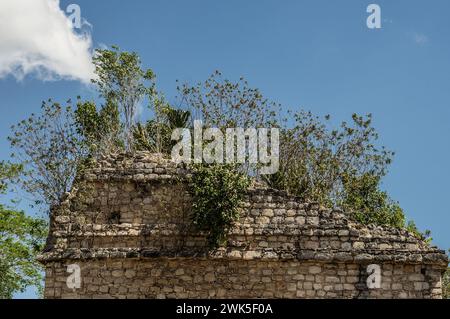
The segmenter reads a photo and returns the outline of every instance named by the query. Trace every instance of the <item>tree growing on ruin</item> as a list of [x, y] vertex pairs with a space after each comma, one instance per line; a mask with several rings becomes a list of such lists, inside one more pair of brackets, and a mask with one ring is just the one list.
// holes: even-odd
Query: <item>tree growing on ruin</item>
[[399, 205], [389, 198], [388, 194], [380, 189], [381, 180], [385, 175], [392, 160], [394, 153], [378, 145], [378, 134], [372, 124], [372, 115], [362, 116], [353, 113], [350, 123], [343, 122], [335, 128], [331, 123], [329, 115], [322, 119], [307, 111], [287, 112], [287, 116], [282, 116], [280, 105], [264, 97], [258, 89], [250, 87], [247, 81], [241, 77], [236, 83], [223, 78], [220, 72], [216, 71], [206, 81], [191, 85], [185, 84], [178, 86], [181, 103], [205, 122], [205, 126], [224, 128], [229, 127], [276, 127], [280, 129], [280, 169], [276, 174], [260, 176], [271, 187], [287, 191], [305, 201], [314, 201], [326, 206], [338, 206], [347, 209], [353, 217], [361, 222], [388, 225], [395, 227], [406, 227], [404, 214]]
[[134, 52], [121, 51], [118, 47], [114, 46], [110, 49], [97, 49], [93, 59], [95, 67], [96, 78], [92, 79], [92, 83], [96, 85], [101, 97], [108, 101], [118, 106], [122, 116], [124, 125], [124, 137], [125, 147], [127, 151], [131, 151], [133, 144], [133, 128], [135, 124], [135, 118], [139, 107], [145, 97], [147, 97], [150, 104], [154, 106], [155, 117], [158, 118], [160, 112], [159, 107], [159, 99], [155, 87], [155, 75], [151, 69], [143, 69], [139, 55]]
[[17, 184], [25, 191], [32, 196], [33, 202], [37, 205], [43, 204], [47, 208], [51, 205], [57, 204], [64, 193], [69, 191], [80, 164], [87, 154], [87, 150], [83, 144], [77, 129], [71, 100], [64, 106], [59, 103], [49, 100], [42, 103], [40, 114], [33, 114], [28, 118], [11, 127], [12, 133], [8, 138], [13, 149], [12, 157], [17, 161], [22, 164], [24, 168], [16, 178]]

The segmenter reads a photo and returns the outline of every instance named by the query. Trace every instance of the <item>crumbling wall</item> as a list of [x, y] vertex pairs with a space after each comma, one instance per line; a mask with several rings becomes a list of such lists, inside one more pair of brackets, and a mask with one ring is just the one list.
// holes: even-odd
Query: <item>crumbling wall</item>
[[[316, 298], [439, 298], [441, 294], [441, 275], [447, 265], [447, 257], [444, 252], [423, 242], [404, 230], [361, 225], [351, 220], [341, 211], [326, 209], [314, 203], [302, 203], [296, 198], [276, 190], [256, 187], [249, 189], [240, 218], [230, 233], [227, 246], [213, 251], [207, 251], [205, 236], [193, 229], [189, 219], [190, 197], [186, 183], [189, 170], [155, 154], [139, 153], [133, 156], [122, 154], [103, 158], [79, 178], [74, 189], [59, 206], [54, 208], [48, 244], [40, 259], [46, 266], [45, 298]], [[81, 287], [70, 289], [67, 284], [67, 265], [77, 265], [80, 270]], [[381, 281], [379, 287], [372, 288], [367, 285], [367, 265], [379, 265]]]

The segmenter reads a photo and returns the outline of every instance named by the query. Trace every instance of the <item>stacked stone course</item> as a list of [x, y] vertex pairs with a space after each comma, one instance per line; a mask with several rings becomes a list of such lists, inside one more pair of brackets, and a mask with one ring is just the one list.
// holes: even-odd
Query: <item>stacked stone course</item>
[[[302, 203], [298, 199], [283, 192], [256, 185], [248, 190], [240, 218], [230, 233], [227, 246], [208, 252], [205, 236], [193, 229], [189, 219], [191, 200], [186, 181], [190, 170], [159, 155], [142, 152], [133, 155], [119, 154], [102, 158], [79, 177], [74, 188], [52, 212], [51, 228], [45, 251], [39, 257], [46, 268], [45, 298], [441, 298], [441, 276], [448, 263], [447, 257], [443, 251], [429, 246], [406, 231], [384, 227], [365, 226], [353, 221], [342, 211], [323, 208], [314, 203]], [[369, 290], [366, 283], [368, 264], [378, 264], [381, 269], [381, 287]], [[71, 264], [78, 264], [81, 270], [81, 288], [69, 289], [66, 282], [68, 276], [67, 267]]]

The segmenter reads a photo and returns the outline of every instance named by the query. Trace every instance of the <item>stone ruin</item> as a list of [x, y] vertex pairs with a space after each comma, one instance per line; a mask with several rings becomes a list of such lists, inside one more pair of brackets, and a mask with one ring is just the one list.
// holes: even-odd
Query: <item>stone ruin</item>
[[404, 230], [361, 224], [351, 220], [343, 211], [322, 208], [317, 203], [305, 203], [281, 191], [255, 186], [248, 190], [240, 218], [229, 234], [227, 246], [213, 251], [208, 251], [206, 237], [194, 229], [189, 219], [191, 200], [186, 179], [189, 173], [186, 168], [156, 154], [140, 152], [132, 156], [125, 154], [110, 155], [99, 160], [78, 178], [72, 191], [66, 195], [61, 204], [52, 208], [50, 232], [45, 249], [39, 257], [46, 269], [45, 298], [442, 298], [441, 277], [449, 262], [444, 251], [431, 247]]

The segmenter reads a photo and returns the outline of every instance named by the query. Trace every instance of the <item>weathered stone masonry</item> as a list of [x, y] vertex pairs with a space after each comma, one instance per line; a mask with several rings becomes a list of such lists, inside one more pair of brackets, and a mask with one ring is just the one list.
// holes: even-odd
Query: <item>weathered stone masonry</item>
[[[58, 207], [54, 207], [47, 247], [39, 258], [46, 268], [45, 297], [50, 298], [435, 298], [441, 297], [441, 276], [448, 263], [446, 253], [424, 243], [405, 231], [372, 226], [367, 227], [348, 219], [343, 212], [322, 208], [313, 203], [301, 203], [296, 198], [276, 190], [254, 187], [250, 189], [240, 219], [230, 234], [228, 246], [212, 252], [207, 252], [205, 237], [193, 230], [189, 221], [190, 198], [185, 181], [187, 170], [157, 155], [139, 152], [132, 157], [122, 154], [103, 158], [81, 176], [72, 191]], [[381, 268], [381, 288], [368, 290], [366, 267], [370, 264], [378, 264]], [[66, 284], [68, 264], [78, 264], [81, 269], [81, 288], [69, 289]]]

